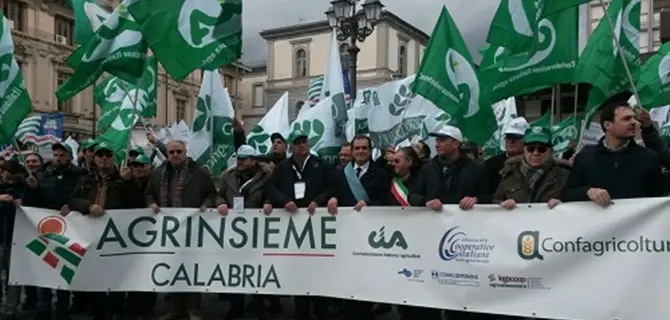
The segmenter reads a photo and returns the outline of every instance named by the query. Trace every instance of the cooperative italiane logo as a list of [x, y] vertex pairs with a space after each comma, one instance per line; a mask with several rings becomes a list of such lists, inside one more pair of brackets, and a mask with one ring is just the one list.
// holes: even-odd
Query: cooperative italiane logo
[[489, 242], [488, 238], [482, 237], [471, 236], [457, 226], [447, 230], [442, 237], [438, 246], [438, 254], [441, 259], [445, 261], [452, 261], [470, 263], [488, 263], [490, 259], [491, 254], [494, 250], [496, 245]]
[[49, 216], [41, 220], [37, 227], [40, 235], [25, 246], [28, 250], [40, 258], [46, 264], [55, 270], [59, 270], [60, 276], [64, 279], [67, 284], [71, 284], [74, 277], [76, 268], [78, 267], [86, 251], [84, 247], [78, 243], [64, 236], [67, 226], [65, 220], [59, 216]]

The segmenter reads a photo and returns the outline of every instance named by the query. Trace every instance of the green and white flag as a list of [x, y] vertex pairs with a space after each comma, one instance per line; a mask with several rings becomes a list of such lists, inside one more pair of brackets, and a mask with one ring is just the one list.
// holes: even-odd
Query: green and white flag
[[641, 101], [640, 105], [646, 109], [650, 109], [667, 105], [670, 105], [670, 43], [665, 43], [654, 56], [653, 56], [641, 67], [636, 86]]
[[97, 0], [68, 0], [71, 7], [74, 13], [75, 22], [74, 29], [74, 42], [78, 44], [85, 44], [91, 39], [94, 34], [104, 23], [110, 17], [110, 12], [109, 12], [99, 4]]
[[[612, 0], [606, 12], [613, 22], [614, 35], [613, 36], [607, 17], [603, 17], [593, 33], [579, 59], [575, 72], [574, 83], [588, 83], [592, 85], [586, 107], [586, 119], [588, 123], [601, 104], [609, 98], [624, 91], [632, 91], [620, 55], [625, 59], [634, 81], [637, 77], [641, 63], [639, 51], [640, 13], [640, 0]], [[623, 52], [619, 52], [616, 43], [620, 43]]]
[[496, 103], [492, 106], [497, 122], [497, 129], [486, 143], [482, 147], [484, 159], [487, 159], [502, 153], [505, 151], [504, 142], [502, 132], [503, 130], [512, 120], [517, 118], [517, 112], [516, 101], [514, 97], [511, 97]]
[[471, 56], [459, 30], [445, 7], [443, 7], [440, 17], [434, 29], [413, 86], [412, 91], [426, 99], [445, 112], [450, 118], [455, 120], [466, 138], [482, 146], [491, 137], [497, 126], [493, 110], [487, 102], [483, 101], [479, 82]]
[[488, 101], [498, 101], [511, 97], [519, 95], [530, 88], [550, 86], [557, 84], [572, 82], [578, 57], [578, 11], [576, 6], [539, 20], [536, 31], [543, 36], [532, 38], [537, 40], [534, 46], [527, 51], [515, 53], [503, 47], [491, 46], [486, 52], [480, 65], [478, 75]]
[[197, 69], [212, 70], [235, 61], [241, 57], [242, 45], [242, 0], [237, 0], [129, 0], [128, 9], [137, 21], [148, 44], [163, 66], [170, 75], [177, 80], [181, 80]]
[[27, 117], [32, 108], [31, 100], [25, 85], [20, 69], [14, 55], [14, 45], [10, 27], [7, 20], [3, 15], [2, 29], [0, 41], [0, 140], [4, 143], [10, 143], [23, 119]]
[[[136, 88], [136, 84], [129, 83], [117, 77], [110, 76], [104, 80], [101, 84], [95, 87], [94, 94], [95, 101], [101, 110], [96, 129], [100, 132], [104, 132], [115, 119], [125, 100], [128, 95], [128, 91]], [[140, 97], [139, 101], [144, 102], [137, 108], [142, 118], [152, 118], [156, 116], [157, 82], [157, 73], [158, 67], [156, 58], [152, 56], [146, 60], [146, 66], [142, 77], [140, 81], [140, 89], [138, 93]], [[129, 98], [134, 100], [134, 96]]]
[[[339, 93], [330, 96], [318, 102], [314, 107], [310, 108], [296, 118], [296, 119], [291, 125], [291, 131], [301, 131], [308, 135], [308, 143], [312, 151], [318, 153], [319, 156], [333, 165], [339, 162], [338, 154], [340, 149], [341, 144], [345, 141], [344, 131], [337, 127], [334, 116], [333, 115], [339, 112], [346, 112], [346, 110], [339, 110], [340, 106], [344, 103], [344, 93]], [[342, 100], [338, 102], [333, 100]]]
[[76, 66], [74, 73], [55, 93], [59, 101], [68, 100], [95, 82], [105, 71], [126, 81], [132, 83], [142, 76], [147, 49], [138, 25], [128, 13], [126, 4], [131, 0], [124, 0], [101, 26], [92, 38], [73, 53], [68, 59], [68, 64]]
[[[542, 45], [538, 39], [545, 37], [541, 29], [542, 25], [541, 21], [548, 17], [569, 9], [576, 10], [576, 6], [581, 4], [590, 2], [592, 0], [501, 0], [498, 8], [493, 18], [487, 38], [487, 42], [495, 47], [504, 47], [513, 53], [537, 51]], [[561, 29], [567, 25], [560, 25]]]
[[229, 159], [235, 154], [232, 123], [234, 118], [234, 109], [229, 94], [222, 84], [220, 74], [216, 71], [204, 71], [204, 74], [199, 94], [192, 125], [188, 150], [188, 156], [195, 160], [210, 171], [214, 175], [218, 175], [227, 168]]
[[270, 139], [273, 133], [279, 133], [286, 139], [290, 133], [289, 110], [289, 105], [288, 92], [285, 92], [274, 105], [250, 132], [247, 137], [247, 144], [256, 149], [256, 152], [260, 154], [266, 154], [271, 151], [272, 143]]
[[[97, 140], [106, 142], [114, 152], [117, 162], [123, 161], [127, 152], [128, 144], [132, 129], [140, 120], [145, 115], [155, 114], [156, 110], [156, 73], [157, 67], [156, 60], [151, 58], [146, 60], [147, 64], [145, 71], [140, 81], [140, 86], [138, 90], [136, 86], [126, 86], [118, 82], [114, 83], [112, 80], [102, 90], [106, 89], [116, 100], [121, 99], [117, 102], [118, 106], [109, 106], [112, 110], [112, 114], [105, 117], [107, 119], [113, 119], [107, 126], [99, 129], [102, 133]], [[136, 106], [134, 103], [137, 97]]]
[[582, 115], [572, 115], [559, 123], [551, 127], [552, 135], [552, 143], [554, 155], [558, 156], [567, 150], [571, 141], [577, 143], [579, 139], [582, 122]]

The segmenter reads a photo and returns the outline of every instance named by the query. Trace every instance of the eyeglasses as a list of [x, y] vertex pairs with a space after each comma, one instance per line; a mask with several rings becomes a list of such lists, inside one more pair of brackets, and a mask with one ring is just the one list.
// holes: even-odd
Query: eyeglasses
[[181, 150], [171, 150], [167, 152], [171, 155], [178, 155], [183, 153], [185, 151]]
[[546, 146], [526, 146], [526, 151], [530, 153], [534, 153], [536, 151], [540, 153], [544, 153], [548, 151], [549, 148]]

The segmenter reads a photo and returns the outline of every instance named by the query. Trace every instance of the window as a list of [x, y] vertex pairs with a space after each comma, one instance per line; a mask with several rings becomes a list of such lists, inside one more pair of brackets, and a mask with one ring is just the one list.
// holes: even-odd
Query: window
[[397, 70], [400, 75], [404, 77], [407, 75], [407, 53], [406, 44], [401, 44], [399, 48], [398, 55], [398, 70]]
[[264, 108], [264, 88], [263, 84], [254, 84], [253, 87], [253, 94], [252, 98], [253, 102], [253, 108]]
[[305, 77], [308, 75], [307, 58], [307, 51], [304, 49], [298, 49], [295, 53], [295, 76], [298, 77]]
[[[74, 32], [73, 34], [74, 26], [74, 20], [66, 17], [55, 15], [55, 26], [54, 28], [56, 36], [65, 37], [65, 42], [61, 44], [73, 45], [73, 40]], [[57, 42], [61, 40], [56, 39]]]
[[[57, 110], [64, 113], [73, 113], [72, 102], [71, 98], [65, 101], [58, 101], [57, 106]], [[71, 75], [70, 73], [63, 71], [57, 71], [57, 83], [58, 87], [60, 87], [68, 80]]]
[[7, 18], [13, 22], [13, 27], [15, 30], [24, 31], [24, 16], [25, 4], [18, 0], [5, 0], [2, 7], [4, 13]]
[[186, 108], [186, 101], [181, 99], [176, 99], [176, 109], [175, 107], [176, 115], [176, 121], [185, 120]]

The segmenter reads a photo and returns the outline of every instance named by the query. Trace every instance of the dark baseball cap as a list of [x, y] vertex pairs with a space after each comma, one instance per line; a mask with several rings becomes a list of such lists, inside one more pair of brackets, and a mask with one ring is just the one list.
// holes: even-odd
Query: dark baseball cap
[[270, 137], [270, 141], [273, 142], [277, 139], [279, 139], [283, 142], [285, 143], [286, 141], [284, 137], [278, 132], [274, 132], [276, 133], [272, 133]]

